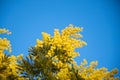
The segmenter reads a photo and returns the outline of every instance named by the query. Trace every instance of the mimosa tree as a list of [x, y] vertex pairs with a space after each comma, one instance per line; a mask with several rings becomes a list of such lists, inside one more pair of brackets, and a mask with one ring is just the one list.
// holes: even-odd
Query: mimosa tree
[[29, 54], [26, 58], [22, 58], [18, 60], [19, 70], [21, 74], [24, 78], [28, 78], [31, 80], [119, 80], [118, 78], [114, 76], [114, 75], [118, 73], [118, 69], [114, 69], [110, 71], [106, 70], [108, 69], [103, 67], [101, 68], [97, 68], [98, 62], [96, 61], [94, 61], [89, 64], [88, 64], [87, 60], [84, 59], [83, 62], [82, 61], [80, 65], [77, 65], [75, 60], [73, 59], [81, 54], [75, 51], [76, 48], [81, 48], [87, 44], [85, 41], [81, 40], [82, 36], [80, 33], [83, 29], [79, 27], [76, 27], [72, 25], [70, 25], [64, 29], [61, 31], [60, 31], [57, 29], [54, 30], [54, 34], [52, 37], [50, 34], [43, 32], [42, 33], [42, 40], [38, 39], [37, 38], [36, 45], [30, 48], [29, 50]]

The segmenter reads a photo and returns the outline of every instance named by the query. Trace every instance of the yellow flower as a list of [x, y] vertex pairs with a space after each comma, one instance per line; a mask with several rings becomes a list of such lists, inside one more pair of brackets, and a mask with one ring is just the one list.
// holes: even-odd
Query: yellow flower
[[34, 47], [43, 47], [43, 41], [42, 41], [38, 39], [36, 41], [36, 46]]
[[45, 44], [49, 44], [48, 43], [50, 39], [50, 34], [43, 32], [42, 33], [43, 40]]
[[5, 29], [1, 29], [0, 27], [0, 34], [4, 34], [5, 33], [10, 34], [12, 33], [8, 30], [4, 28]]
[[0, 52], [3, 52], [5, 50], [9, 50], [10, 53], [11, 51], [11, 46], [10, 41], [5, 38], [1, 39], [3, 38], [0, 38]]

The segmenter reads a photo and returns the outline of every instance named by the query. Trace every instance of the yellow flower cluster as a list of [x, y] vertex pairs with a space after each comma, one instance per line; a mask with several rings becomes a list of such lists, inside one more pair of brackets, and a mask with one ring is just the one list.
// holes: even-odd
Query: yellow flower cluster
[[[68, 78], [71, 78], [67, 75], [69, 75], [69, 72], [67, 68], [63, 68], [65, 69], [60, 69], [60, 72], [58, 72], [57, 77], [58, 80], [60, 79], [61, 80], [71, 80]], [[63, 74], [64, 74], [64, 75], [63, 76]]]
[[[61, 31], [63, 33], [60, 33], [58, 29], [55, 29], [54, 34], [54, 36], [52, 37], [50, 37], [50, 34], [44, 32], [42, 33], [43, 39], [44, 40], [41, 40], [37, 39], [37, 42], [35, 47], [43, 47], [43, 45], [51, 45], [51, 47], [46, 56], [52, 57], [53, 56], [57, 54], [57, 52], [54, 52], [56, 48], [57, 49], [64, 51], [66, 52], [64, 53], [62, 54], [65, 54], [67, 56], [63, 58], [66, 59], [67, 59], [68, 55], [70, 58], [73, 58], [80, 55], [78, 54], [80, 53], [78, 53], [74, 51], [76, 47], [77, 48], [80, 48], [84, 46], [85, 44], [86, 46], [86, 42], [76, 38], [80, 38], [83, 36], [79, 33], [82, 31], [82, 28], [78, 27], [74, 27], [73, 25], [70, 25]], [[61, 55], [62, 53], [60, 53], [58, 52], [62, 59], [63, 56]]]
[[5, 38], [1, 39], [3, 38], [0, 38], [0, 53], [1, 53], [5, 50], [9, 50], [9, 52], [11, 52], [11, 48], [10, 41]]
[[8, 30], [4, 28], [5, 29], [1, 29], [0, 27], [0, 34], [5, 34], [3, 33], [10, 34], [12, 33]]
[[78, 75], [79, 75], [86, 80], [104, 80], [102, 79], [107, 80], [120, 80], [118, 78], [114, 78], [114, 76], [109, 76], [112, 75], [113, 75], [117, 73], [118, 71], [119, 70], [115, 69], [111, 72], [108, 72], [107, 68], [102, 67], [102, 68], [97, 69], [96, 67], [98, 63], [97, 61], [92, 61], [88, 67], [87, 63], [88, 64], [87, 60], [84, 59], [80, 66], [79, 67], [78, 72], [79, 70]]
[[[0, 53], [1, 53], [5, 50], [9, 50], [10, 53], [12, 49], [11, 50], [11, 46], [10, 41], [5, 38], [0, 38]], [[0, 29], [0, 34], [4, 34], [5, 33], [10, 34], [12, 33], [8, 31], [10, 30], [4, 29]]]
[[[15, 78], [19, 76], [18, 72], [17, 71], [17, 66], [16, 61], [17, 63], [17, 57], [12, 55], [13, 56], [7, 56], [4, 51], [4, 50], [8, 50], [10, 53], [12, 51], [10, 41], [8, 39], [4, 38], [0, 38], [0, 71], [1, 69], [0, 74], [0, 79], [3, 80], [8, 80], [11, 75], [13, 77], [14, 75]], [[10, 31], [5, 29], [0, 29], [0, 34], [6, 33], [9, 34], [12, 32], [8, 32]], [[20, 79], [19, 77], [18, 79]]]
[[[56, 78], [59, 80], [73, 80], [71, 79], [78, 80], [119, 80], [119, 78], [115, 78], [114, 75], [115, 74], [119, 72], [117, 71], [119, 70], [115, 69], [109, 72], [110, 71], [106, 70], [108, 69], [103, 67], [98, 69], [97, 67], [96, 69], [96, 67], [98, 63], [97, 61], [92, 61], [89, 66], [87, 60], [84, 59], [80, 66], [78, 66], [75, 62], [73, 67], [75, 70], [76, 71], [71, 71], [70, 69], [66, 67], [67, 68], [62, 68], [61, 67], [60, 72], [59, 71]], [[75, 73], [77, 75], [77, 79], [75, 75]]]

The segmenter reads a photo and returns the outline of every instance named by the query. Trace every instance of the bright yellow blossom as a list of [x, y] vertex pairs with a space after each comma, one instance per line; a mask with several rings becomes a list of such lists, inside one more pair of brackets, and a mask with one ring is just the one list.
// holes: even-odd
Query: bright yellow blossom
[[[5, 50], [8, 50], [10, 53], [12, 51], [10, 41], [6, 38], [0, 38], [0, 80], [9, 80], [22, 79], [22, 76], [20, 79], [19, 74], [17, 71], [17, 63], [16, 65], [17, 61], [17, 57], [13, 55], [12, 56], [8, 56], [5, 54]], [[4, 34], [5, 33], [10, 34], [12, 33], [8, 31], [10, 30], [4, 29], [0, 29], [0, 34]]]
[[0, 34], [4, 34], [5, 33], [10, 34], [12, 33], [8, 30], [4, 28], [5, 29], [1, 29], [0, 27]]

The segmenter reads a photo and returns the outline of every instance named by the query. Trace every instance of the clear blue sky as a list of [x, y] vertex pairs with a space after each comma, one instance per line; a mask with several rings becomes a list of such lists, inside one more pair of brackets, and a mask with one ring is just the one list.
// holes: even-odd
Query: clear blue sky
[[21, 54], [22, 53], [25, 55], [29, 54], [28, 53], [28, 49], [30, 46], [34, 46], [37, 38], [41, 38], [41, 32], [47, 32], [51, 34], [53, 34], [54, 29], [57, 28], [61, 30], [62, 29], [66, 27], [67, 25], [72, 24], [76, 26], [81, 26], [85, 29], [82, 33], [84, 37], [82, 38], [89, 44], [83, 48], [78, 50], [80, 52], [81, 56], [77, 58], [76, 59], [76, 60], [78, 64], [85, 58], [90, 62], [90, 61], [97, 60], [99, 61], [99, 66], [97, 67], [101, 67], [103, 66], [109, 68], [110, 70], [116, 67], [120, 69], [120, 37], [120, 31], [119, 33], [120, 27], [120, 2], [117, 0], [0, 0], [0, 27], [8, 28], [11, 32], [12, 30], [12, 35], [6, 37], [11, 41], [11, 42], [13, 50], [12, 54], [17, 55]]

